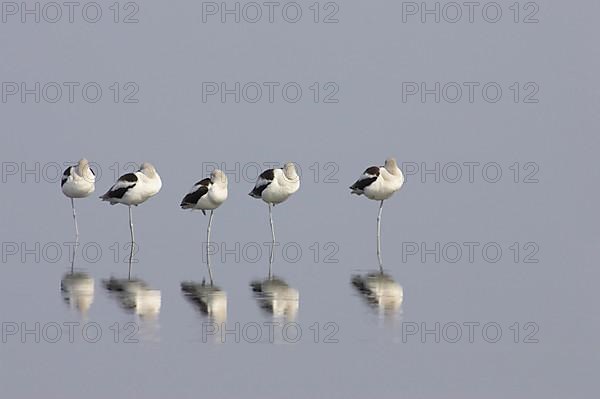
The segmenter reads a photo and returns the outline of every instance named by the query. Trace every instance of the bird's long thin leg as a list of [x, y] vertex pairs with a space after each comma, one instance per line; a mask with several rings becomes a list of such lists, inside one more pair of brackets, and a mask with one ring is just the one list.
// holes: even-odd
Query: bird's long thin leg
[[213, 278], [211, 269], [210, 264], [210, 257], [209, 253], [210, 243], [210, 234], [211, 226], [213, 215], [213, 210], [211, 210], [208, 223], [207, 232], [207, 245], [206, 247], [207, 265], [209, 275], [210, 283], [211, 287], [213, 284]]
[[76, 235], [76, 241], [78, 241], [79, 234], [77, 221], [76, 218], [76, 212], [74, 204], [74, 200], [75, 199], [71, 198], [72, 210]]
[[131, 280], [132, 261], [132, 257], [133, 255], [135, 242], [134, 239], [134, 233], [132, 216], [132, 212], [131, 205], [129, 205], [129, 219], [131, 238], [131, 247], [129, 261], [129, 268], [128, 279]]
[[72, 198], [71, 197], [72, 211], [74, 222], [76, 236], [75, 234], [75, 244], [73, 248], [72, 260], [71, 269], [71, 273], [73, 273], [74, 269], [74, 264], [76, 252], [76, 249], [78, 245], [79, 235], [78, 226], [76, 218], [76, 212], [74, 204], [74, 199]]
[[272, 235], [272, 243], [269, 261], [269, 279], [273, 278], [272, 277], [272, 265], [274, 257], [274, 253], [275, 237], [274, 227], [272, 215], [272, 205], [273, 204], [269, 203], [269, 216], [270, 224]]
[[380, 203], [380, 205], [377, 220], [377, 253], [379, 264], [380, 270], [383, 274], [383, 267], [381, 255], [381, 219], [383, 204], [383, 199]]

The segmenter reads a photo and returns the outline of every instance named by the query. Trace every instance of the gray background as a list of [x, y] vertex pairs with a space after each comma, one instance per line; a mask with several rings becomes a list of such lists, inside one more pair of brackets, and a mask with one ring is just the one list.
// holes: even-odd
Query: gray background
[[[538, 24], [513, 23], [508, 2], [501, 2], [504, 14], [497, 24], [485, 22], [478, 13], [473, 23], [421, 23], [416, 16], [403, 23], [401, 2], [339, 1], [338, 24], [313, 23], [306, 4], [301, 22], [247, 23], [220, 23], [216, 16], [203, 23], [201, 3], [147, 1], [140, 5], [137, 24], [113, 24], [107, 2], [101, 22], [88, 24], [77, 13], [75, 23], [20, 23], [14, 16], [0, 24], [1, 72], [2, 82], [97, 82], [105, 89], [100, 102], [23, 103], [13, 98], [0, 105], [2, 162], [32, 167], [77, 160], [84, 156], [100, 165], [103, 174], [92, 197], [77, 201], [82, 242], [97, 242], [104, 254], [96, 264], [79, 259], [76, 266], [96, 278], [95, 300], [85, 320], [62, 303], [58, 285], [69, 264], [66, 253], [57, 263], [13, 256], [3, 260], [0, 279], [1, 322], [98, 322], [105, 331], [100, 343], [38, 342], [12, 337], [0, 344], [0, 379], [4, 394], [13, 397], [150, 397], [211, 395], [215, 397], [359, 397], [591, 397], [597, 388], [599, 318], [596, 306], [598, 221], [596, 208], [598, 124], [598, 1], [539, 1]], [[304, 254], [297, 264], [277, 258], [274, 271], [300, 292], [298, 320], [306, 335], [299, 343], [202, 343], [202, 316], [180, 295], [179, 282], [206, 276], [200, 256], [207, 218], [179, 210], [178, 203], [192, 183], [204, 176], [206, 163], [244, 164], [294, 160], [302, 166], [304, 178], [300, 191], [274, 211], [278, 241], [299, 243]], [[390, 154], [401, 163], [498, 162], [504, 177], [494, 185], [477, 176], [472, 184], [463, 177], [457, 184], [411, 176], [401, 191], [384, 206], [383, 253], [386, 270], [405, 290], [401, 312], [383, 321], [350, 286], [350, 275], [375, 270], [375, 202], [349, 196], [347, 187], [368, 165], [381, 163]], [[126, 207], [103, 204], [97, 199], [115, 180], [111, 164], [152, 161], [163, 178], [163, 191], [133, 212], [140, 251], [134, 273], [163, 294], [160, 318], [150, 323], [122, 310], [101, 286], [101, 279], [126, 276], [127, 265], [114, 262], [108, 246], [129, 240]], [[72, 241], [70, 205], [53, 179], [15, 175], [2, 180], [1, 241], [28, 244]], [[213, 240], [229, 244], [269, 241], [267, 206], [246, 196], [253, 183], [230, 176], [230, 198], [214, 215]], [[267, 276], [267, 255], [255, 262], [213, 259], [216, 281], [229, 295], [228, 323], [271, 320], [260, 310], [248, 287], [250, 280]], [[202, 81], [229, 82], [297, 81], [305, 90], [301, 102], [202, 102]], [[504, 90], [502, 101], [490, 104], [477, 97], [474, 103], [402, 101], [402, 82], [498, 82]], [[401, 342], [402, 322], [452, 323], [497, 321], [503, 328], [502, 340], [492, 345], [477, 335], [474, 343], [423, 342], [417, 337]], [[498, 242], [504, 250], [501, 261], [422, 262], [417, 256], [402, 262], [402, 242], [466, 242]], [[141, 323], [138, 344], [114, 344], [108, 326], [129, 321]], [[313, 103], [307, 88], [313, 81], [338, 83], [338, 104]], [[113, 103], [108, 85], [133, 81], [139, 85], [138, 104]], [[538, 104], [514, 103], [507, 87], [514, 82], [537, 82]], [[313, 343], [307, 329], [315, 322], [338, 324], [337, 344]], [[507, 248], [513, 243], [537, 242], [539, 263], [515, 263]], [[510, 164], [536, 162], [538, 184], [513, 183]], [[510, 324], [531, 322], [538, 324], [537, 343], [513, 343]], [[313, 242], [338, 244], [337, 263], [315, 262], [308, 248]], [[315, 182], [308, 166], [335, 162], [339, 183]]]

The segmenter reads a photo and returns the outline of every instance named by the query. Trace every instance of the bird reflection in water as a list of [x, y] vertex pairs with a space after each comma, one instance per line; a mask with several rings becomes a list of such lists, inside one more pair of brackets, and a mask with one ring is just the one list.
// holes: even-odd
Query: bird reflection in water
[[129, 312], [131, 312], [144, 319], [156, 319], [159, 313], [161, 306], [161, 294], [160, 290], [150, 289], [144, 281], [135, 279], [119, 279], [112, 277], [108, 280], [103, 281], [104, 286], [109, 292], [115, 296], [122, 308]]
[[70, 271], [61, 278], [61, 293], [64, 300], [69, 305], [71, 309], [75, 309], [80, 312], [81, 315], [85, 317], [94, 300], [94, 279], [81, 270], [76, 272], [74, 266], [76, 254], [76, 249], [78, 245], [78, 239], [77, 237], [75, 243], [71, 257]]
[[184, 296], [192, 303], [196, 306], [200, 313], [208, 317], [213, 322], [219, 324], [226, 322], [227, 316], [227, 295], [225, 291], [213, 284], [207, 284], [203, 279], [202, 283], [198, 283], [190, 281], [181, 283], [181, 289]]
[[82, 316], [86, 316], [94, 298], [94, 279], [90, 277], [87, 273], [81, 272], [73, 272], [73, 268], [71, 272], [66, 274], [61, 281], [61, 291], [64, 301], [69, 305], [71, 309], [76, 309]]
[[382, 272], [374, 272], [363, 275], [353, 275], [351, 283], [366, 300], [368, 304], [377, 309], [380, 315], [386, 318], [395, 316], [402, 313], [401, 307], [403, 302], [403, 288], [398, 283], [394, 281], [392, 277]]
[[278, 277], [270, 277], [262, 281], [254, 281], [250, 283], [252, 289], [260, 307], [261, 308], [271, 314], [276, 318], [284, 318], [289, 321], [295, 320], [299, 307], [299, 291], [291, 287], [282, 279]]

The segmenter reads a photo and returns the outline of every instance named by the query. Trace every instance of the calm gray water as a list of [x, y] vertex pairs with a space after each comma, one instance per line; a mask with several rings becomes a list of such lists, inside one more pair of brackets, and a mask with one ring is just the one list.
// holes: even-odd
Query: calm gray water
[[[254, 7], [240, 3], [240, 22], [221, 22], [219, 3], [177, 2], [119, 3], [119, 14], [104, 4], [99, 22], [88, 22], [75, 10], [73, 24], [62, 6], [62, 19], [49, 23], [56, 14], [40, 2], [40, 22], [4, 4], [0, 43], [2, 50], [0, 241], [2, 242], [0, 377], [4, 394], [11, 397], [590, 397], [597, 389], [599, 321], [595, 291], [598, 278], [598, 3], [591, 1], [518, 3], [519, 14], [505, 1], [498, 23], [491, 5], [475, 9], [472, 24], [466, 6], [458, 23], [446, 22], [457, 14], [440, 2], [440, 23], [412, 3], [344, 1], [318, 4], [319, 12], [302, 2], [302, 17], [280, 4], [269, 23], [267, 6], [254, 24]], [[132, 282], [127, 282], [129, 240], [126, 206], [111, 206], [97, 199], [117, 178], [143, 161], [153, 162], [163, 180], [162, 192], [133, 211], [137, 245]], [[347, 187], [368, 167], [395, 155], [408, 177], [404, 187], [384, 205], [382, 229], [385, 276], [378, 275], [375, 240], [377, 202], [351, 196]], [[277, 243], [272, 279], [268, 280], [268, 206], [248, 196], [258, 170], [294, 160], [302, 170], [301, 190], [274, 209]], [[215, 288], [201, 284], [207, 278], [203, 255], [208, 216], [180, 209], [177, 204], [193, 184], [217, 165], [229, 174], [229, 200], [215, 212], [212, 233]], [[69, 244], [74, 236], [69, 200], [60, 193], [60, 172], [71, 163], [86, 156], [97, 173], [96, 193], [76, 202], [81, 240], [72, 275]], [[93, 8], [86, 8], [86, 19], [96, 19]]]

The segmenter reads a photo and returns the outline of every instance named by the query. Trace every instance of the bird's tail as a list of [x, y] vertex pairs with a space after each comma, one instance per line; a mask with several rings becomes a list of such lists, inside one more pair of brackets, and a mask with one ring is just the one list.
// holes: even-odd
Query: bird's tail
[[348, 188], [351, 190], [351, 194], [362, 195], [364, 191], [358, 188], [353, 185]]
[[109, 196], [109, 192], [108, 192], [103, 195], [99, 197], [102, 201], [109, 201], [111, 206], [116, 204], [116, 202], [113, 202], [111, 197]]

